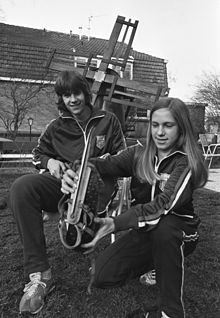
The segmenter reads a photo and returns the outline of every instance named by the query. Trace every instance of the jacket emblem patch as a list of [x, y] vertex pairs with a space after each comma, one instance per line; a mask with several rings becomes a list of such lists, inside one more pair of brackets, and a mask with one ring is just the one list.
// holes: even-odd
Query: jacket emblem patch
[[164, 191], [164, 190], [166, 183], [170, 176], [170, 174], [165, 173], [161, 173], [160, 175], [159, 188], [162, 190], [160, 191]]
[[105, 145], [106, 136], [104, 135], [100, 135], [102, 136], [96, 136], [96, 144], [97, 148], [102, 149]]

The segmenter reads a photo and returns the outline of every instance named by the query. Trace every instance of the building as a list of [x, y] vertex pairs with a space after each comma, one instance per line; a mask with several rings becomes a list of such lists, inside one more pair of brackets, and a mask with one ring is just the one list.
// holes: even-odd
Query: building
[[[56, 97], [53, 91], [53, 85], [57, 72], [50, 68], [51, 62], [55, 63], [61, 61], [68, 67], [77, 67], [79, 70], [84, 68], [91, 53], [93, 54], [92, 65], [98, 67], [104, 52], [108, 44], [108, 40], [80, 35], [69, 33], [69, 34], [51, 31], [44, 29], [36, 29], [0, 23], [0, 114], [12, 106], [12, 102], [7, 95], [12, 91], [16, 99], [16, 90], [20, 92], [20, 97], [25, 98], [26, 90], [36, 90], [34, 97], [30, 98], [30, 102], [24, 118], [18, 130], [21, 135], [23, 133], [28, 134], [31, 127], [33, 135], [39, 135], [49, 121], [57, 115], [56, 104]], [[143, 53], [131, 49], [126, 68], [121, 77], [132, 81], [137, 81], [144, 85], [148, 83], [156, 84], [168, 89], [166, 60]], [[0, 133], [5, 134], [5, 127], [0, 120]], [[33, 124], [30, 128], [28, 122], [29, 117], [33, 118]], [[138, 116], [143, 117], [143, 111], [139, 111]], [[41, 84], [41, 89], [36, 89]]]

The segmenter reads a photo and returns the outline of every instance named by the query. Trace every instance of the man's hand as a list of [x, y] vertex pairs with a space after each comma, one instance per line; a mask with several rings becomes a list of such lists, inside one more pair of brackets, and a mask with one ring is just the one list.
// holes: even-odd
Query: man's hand
[[72, 170], [71, 169], [67, 169], [63, 175], [62, 181], [61, 190], [64, 194], [74, 193], [77, 186], [78, 176], [78, 174]]
[[57, 179], [61, 179], [62, 176], [66, 169], [67, 169], [65, 164], [62, 162], [58, 160], [51, 158], [50, 158], [47, 163], [47, 167], [51, 175], [57, 178]]
[[95, 248], [96, 244], [103, 238], [109, 234], [115, 231], [115, 226], [114, 221], [112, 218], [108, 217], [106, 218], [95, 218], [94, 221], [99, 224], [100, 224], [100, 227], [94, 238], [91, 242], [84, 244], [80, 245], [82, 246], [82, 248], [88, 249], [83, 253], [86, 254], [91, 253]]

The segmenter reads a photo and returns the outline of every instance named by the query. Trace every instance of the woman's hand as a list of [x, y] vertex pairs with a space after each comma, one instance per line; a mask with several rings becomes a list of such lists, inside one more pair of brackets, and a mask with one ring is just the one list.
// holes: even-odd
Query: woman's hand
[[77, 186], [78, 176], [78, 174], [72, 170], [71, 169], [67, 169], [63, 175], [61, 183], [61, 191], [65, 194], [74, 193]]
[[91, 253], [94, 249], [97, 243], [103, 238], [109, 234], [115, 231], [115, 226], [113, 218], [107, 217], [105, 218], [95, 218], [94, 221], [99, 224], [100, 224], [100, 227], [94, 238], [91, 242], [84, 244], [80, 245], [84, 248], [88, 250], [83, 253], [86, 254]]
[[47, 167], [51, 175], [57, 178], [57, 179], [61, 179], [61, 178], [63, 174], [66, 169], [66, 165], [62, 162], [58, 160], [51, 158], [50, 158], [47, 163]]

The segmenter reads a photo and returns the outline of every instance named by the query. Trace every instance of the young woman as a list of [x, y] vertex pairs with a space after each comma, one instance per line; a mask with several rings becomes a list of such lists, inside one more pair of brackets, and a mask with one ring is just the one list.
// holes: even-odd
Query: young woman
[[[127, 233], [105, 249], [96, 259], [95, 270], [94, 286], [101, 288], [120, 286], [131, 278], [138, 277], [147, 271], [155, 269], [156, 273], [156, 281], [160, 291], [159, 306], [156, 315], [152, 312], [146, 312], [140, 308], [140, 315], [136, 316], [131, 314], [127, 317], [142, 317], [146, 317], [181, 318], [185, 317], [182, 294], [183, 290], [184, 264], [184, 258], [195, 249], [199, 237], [197, 229], [200, 222], [194, 211], [192, 199], [194, 189], [204, 186], [207, 180], [207, 171], [195, 138], [187, 107], [182, 101], [176, 98], [165, 97], [156, 102], [151, 112], [149, 127], [146, 139], [146, 146], [137, 145], [129, 148], [114, 156], [110, 156], [105, 159], [97, 159], [92, 160], [101, 175], [112, 175], [120, 177], [132, 176], [132, 188], [135, 201], [132, 207], [124, 213], [114, 218], [97, 219], [96, 222], [100, 224], [100, 229], [92, 242], [83, 246], [91, 250], [100, 239], [111, 233], [130, 229]], [[62, 192], [67, 193], [74, 190], [74, 179], [76, 175], [72, 170], [68, 170], [62, 179]]]

